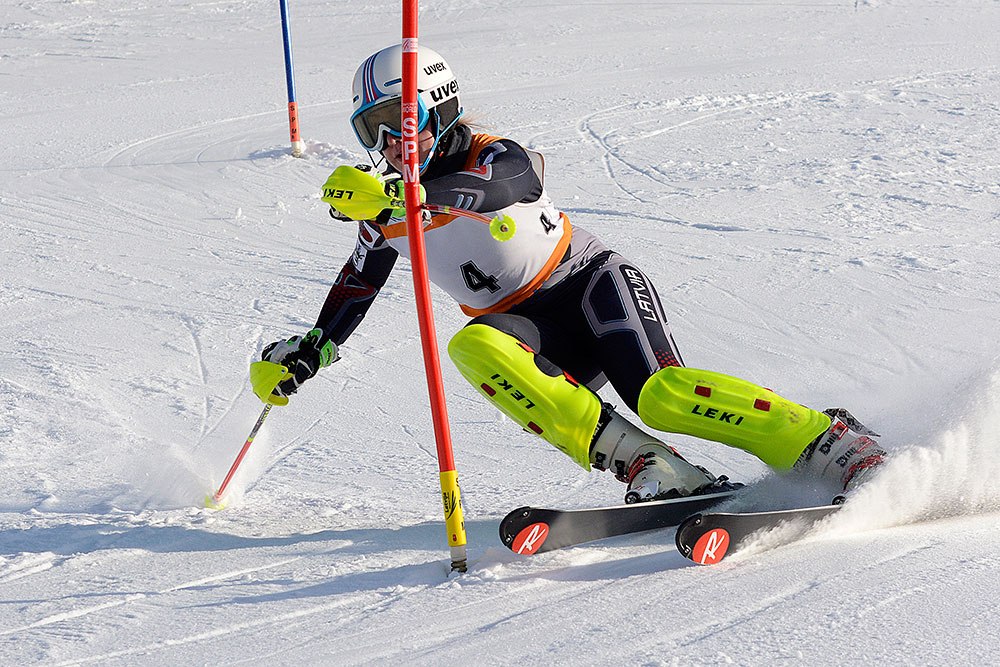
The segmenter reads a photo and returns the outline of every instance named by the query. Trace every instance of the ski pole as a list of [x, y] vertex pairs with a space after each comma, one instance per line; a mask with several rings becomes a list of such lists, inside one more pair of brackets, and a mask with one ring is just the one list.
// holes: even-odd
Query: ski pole
[[246, 454], [256, 435], [270, 411], [272, 404], [266, 403], [256, 423], [250, 433], [248, 438], [231, 467], [223, 482], [214, 495], [206, 496], [205, 502], [207, 507], [213, 509], [221, 509], [225, 506], [221, 504], [221, 500], [231, 480]]

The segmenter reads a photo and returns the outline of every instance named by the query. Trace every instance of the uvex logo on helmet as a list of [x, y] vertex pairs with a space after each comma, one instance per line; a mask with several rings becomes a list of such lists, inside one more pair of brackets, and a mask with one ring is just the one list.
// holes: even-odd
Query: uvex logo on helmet
[[458, 94], [458, 84], [456, 80], [453, 80], [430, 91], [432, 99], [436, 104], [448, 98]]
[[428, 75], [435, 74], [433, 73], [446, 71], [448, 68], [446, 64], [442, 61], [440, 61], [423, 67], [423, 71]]

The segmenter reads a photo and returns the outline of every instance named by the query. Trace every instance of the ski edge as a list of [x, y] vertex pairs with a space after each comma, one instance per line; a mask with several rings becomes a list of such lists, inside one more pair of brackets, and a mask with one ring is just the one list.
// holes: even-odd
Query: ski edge
[[687, 503], [696, 500], [719, 498], [720, 500], [742, 491], [745, 487], [737, 489], [695, 496], [687, 496], [662, 500], [655, 500], [626, 504], [568, 509], [563, 509], [531, 505], [518, 508], [509, 512], [507, 516], [526, 509], [558, 512], [563, 514], [582, 513], [588, 513], [597, 511], [622, 510], [644, 507], [652, 507]]

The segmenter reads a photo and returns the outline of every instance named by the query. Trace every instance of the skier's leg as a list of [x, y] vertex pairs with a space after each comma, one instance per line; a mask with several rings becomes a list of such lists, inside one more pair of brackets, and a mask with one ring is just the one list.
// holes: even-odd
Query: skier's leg
[[828, 430], [832, 422], [827, 415], [789, 401], [768, 390], [741, 379], [714, 372], [688, 368], [664, 368], [650, 377], [641, 390], [638, 405], [638, 414], [645, 423], [659, 430], [685, 434], [720, 442], [750, 452], [770, 466], [780, 470], [790, 469], [808, 445]]
[[590, 350], [618, 394], [632, 411], [637, 411], [639, 395], [648, 378], [663, 367], [683, 367], [683, 361], [674, 341], [661, 304], [651, 283], [643, 273], [618, 254], [612, 254], [605, 263], [593, 272], [582, 293], [577, 295], [576, 301], [585, 319], [579, 329], [590, 337]]
[[464, 377], [501, 411], [527, 430], [538, 435], [564, 452], [584, 468], [613, 469], [618, 477], [629, 484], [626, 501], [642, 500], [669, 495], [686, 495], [713, 483], [715, 478], [684, 460], [671, 448], [637, 428], [600, 401], [595, 393], [575, 380], [513, 335], [481, 322], [485, 321], [533, 339], [534, 333], [532, 322], [510, 315], [479, 317], [457, 333], [449, 345], [449, 354]]
[[[590, 469], [589, 445], [597, 427], [601, 412], [601, 403], [595, 394], [540, 356], [524, 342], [491, 326], [479, 323], [477, 318], [457, 333], [448, 344], [449, 355], [463, 376], [481, 393], [505, 414], [525, 429], [538, 435], [565, 453], [585, 469]], [[530, 330], [530, 322], [525, 328]]]
[[[593, 346], [614, 388], [647, 425], [662, 431], [680, 433], [716, 441], [748, 451], [776, 469], [786, 470], [796, 465], [848, 487], [858, 479], [858, 473], [879, 463], [884, 452], [863, 432], [846, 428], [853, 420], [838, 419], [834, 410], [822, 413], [787, 400], [760, 386], [723, 374], [683, 367], [656, 293], [649, 279], [638, 269], [616, 254], [592, 275], [582, 303], [590, 328], [597, 335]], [[831, 438], [840, 438], [831, 446]]]
[[687, 434], [724, 443], [750, 452], [777, 470], [797, 469], [833, 483], [840, 490], [851, 490], [870, 474], [886, 455], [875, 440], [878, 436], [864, 426], [845, 410], [833, 409], [819, 412], [783, 398], [771, 391], [746, 381], [719, 373], [689, 368], [665, 368], [650, 377], [640, 393], [638, 412], [644, 423], [660, 430]]

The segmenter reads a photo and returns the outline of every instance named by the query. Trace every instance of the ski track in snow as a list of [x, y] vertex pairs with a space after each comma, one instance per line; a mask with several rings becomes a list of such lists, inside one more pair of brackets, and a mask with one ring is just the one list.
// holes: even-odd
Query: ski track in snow
[[[442, 52], [461, 75], [463, 102], [491, 133], [509, 136], [546, 155], [548, 191], [571, 219], [638, 263], [655, 283], [686, 363], [745, 377], [817, 408], [843, 405], [883, 435], [894, 455], [882, 474], [827, 523], [791, 545], [781, 530], [759, 536], [716, 568], [693, 567], [674, 550], [672, 531], [657, 531], [522, 559], [499, 545], [496, 525], [508, 510], [526, 504], [581, 507], [620, 501], [622, 486], [606, 474], [587, 472], [495, 413], [447, 362], [446, 341], [466, 320], [441, 291], [431, 290], [469, 536], [470, 571], [448, 576], [435, 455], [408, 264], [400, 262], [365, 322], [342, 348], [342, 360], [313, 380], [287, 408], [273, 410], [235, 479], [224, 512], [201, 507], [233, 461], [260, 411], [245, 372], [266, 342], [309, 329], [334, 277], [354, 246], [355, 228], [329, 220], [318, 189], [334, 166], [366, 162], [347, 124], [350, 78], [363, 56], [398, 39], [398, 7], [375, 3], [296, 1], [292, 18], [305, 156], [289, 157], [281, 52], [275, 7], [245, 0], [154, 6], [142, 0], [15, 1], [0, 22], [0, 155], [0, 312], [0, 663], [7, 664], [546, 664], [977, 664], [996, 651], [1000, 454], [1000, 367], [995, 331], [1000, 308], [1000, 57], [992, 45], [1000, 28], [1000, 4], [989, 0], [842, 3], [552, 3], [434, 0], [421, 3], [421, 40]], [[673, 435], [669, 440], [696, 463], [755, 485], [746, 509], [826, 498], [803, 481], [771, 475], [752, 457], [719, 444]]]

